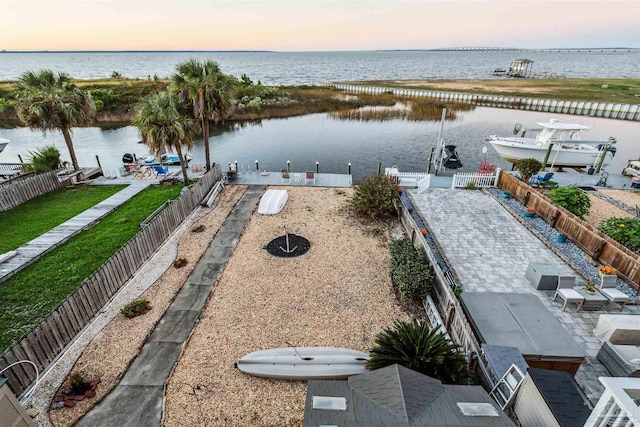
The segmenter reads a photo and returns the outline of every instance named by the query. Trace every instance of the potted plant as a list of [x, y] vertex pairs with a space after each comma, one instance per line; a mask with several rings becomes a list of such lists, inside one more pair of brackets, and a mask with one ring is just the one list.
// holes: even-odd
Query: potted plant
[[611, 266], [601, 265], [598, 272], [599, 277], [603, 277], [605, 275], [616, 275], [617, 272], [615, 268]]
[[534, 217], [537, 212], [535, 208], [533, 207], [527, 207], [524, 213], [525, 217]]
[[560, 243], [564, 243], [566, 241], [567, 237], [565, 234], [561, 233], [559, 233], [557, 237], [557, 242]]
[[584, 286], [584, 290], [590, 294], [593, 294], [598, 291], [594, 283], [590, 281], [587, 281]]

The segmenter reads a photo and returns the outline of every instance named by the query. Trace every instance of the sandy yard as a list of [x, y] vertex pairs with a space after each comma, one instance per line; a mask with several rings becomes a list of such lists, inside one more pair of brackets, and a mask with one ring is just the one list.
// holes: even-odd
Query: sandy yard
[[208, 247], [215, 234], [228, 214], [244, 192], [246, 186], [229, 186], [222, 192], [215, 208], [192, 226], [205, 225], [205, 230], [200, 233], [187, 232], [180, 240], [178, 248], [178, 258], [187, 258], [188, 266], [178, 269], [170, 267], [162, 275], [141, 297], [150, 301], [152, 308], [147, 314], [130, 319], [121, 314], [114, 318], [86, 348], [76, 363], [72, 371], [81, 370], [91, 379], [98, 377], [102, 380], [96, 391], [96, 397], [78, 402], [75, 407], [52, 410], [49, 415], [52, 423], [57, 426], [68, 426], [75, 422], [115, 387], [155, 326], [198, 261]]
[[[585, 221], [592, 226], [597, 228], [602, 221], [614, 217], [633, 217], [633, 215], [596, 196], [592, 195], [588, 193], [591, 203], [591, 207], [588, 215], [585, 216]], [[618, 191], [628, 193], [628, 191], [620, 190], [605, 190], [603, 193], [617, 199], [623, 201], [618, 197], [607, 193], [607, 191]]]
[[[348, 206], [353, 189], [289, 188], [289, 201], [283, 211], [275, 216], [254, 215], [248, 224], [219, 281], [167, 385], [164, 418], [165, 426], [204, 425], [269, 425], [300, 425], [303, 418], [306, 382], [279, 381], [247, 376], [233, 367], [239, 358], [252, 351], [286, 346], [285, 340], [300, 346], [334, 346], [366, 351], [370, 348], [376, 335], [395, 320], [406, 317], [395, 300], [389, 276], [387, 237], [376, 228], [355, 218]], [[282, 235], [284, 225], [291, 232], [305, 237], [311, 241], [311, 251], [298, 258], [283, 259], [272, 256], [262, 248], [272, 239]]]

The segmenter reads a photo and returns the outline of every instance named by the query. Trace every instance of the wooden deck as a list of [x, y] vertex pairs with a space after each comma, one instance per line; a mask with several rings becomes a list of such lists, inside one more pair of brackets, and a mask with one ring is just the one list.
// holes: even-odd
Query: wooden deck
[[236, 180], [225, 180], [225, 183], [231, 185], [258, 185], [281, 186], [296, 186], [319, 187], [327, 187], [344, 188], [353, 186], [352, 175], [346, 174], [335, 174], [321, 173], [315, 174], [315, 180], [307, 180], [305, 176], [305, 172], [291, 172], [288, 180], [282, 178], [280, 172], [267, 172], [269, 175], [263, 175], [264, 172], [251, 172], [247, 173], [239, 173]]

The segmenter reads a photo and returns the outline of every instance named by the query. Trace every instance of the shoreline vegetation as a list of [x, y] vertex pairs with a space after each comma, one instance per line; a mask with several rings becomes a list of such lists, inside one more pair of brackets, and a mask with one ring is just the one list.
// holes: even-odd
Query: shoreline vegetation
[[[272, 87], [252, 82], [248, 77], [242, 76], [235, 98], [233, 111], [226, 121], [240, 121], [290, 117], [316, 113], [332, 113], [333, 118], [375, 120], [383, 116], [413, 120], [439, 120], [439, 111], [446, 103], [434, 100], [413, 100], [407, 114], [398, 111], [385, 112], [390, 108], [382, 109], [375, 113], [357, 111], [362, 107], [392, 107], [399, 103], [406, 103], [406, 98], [389, 94], [374, 95], [360, 94], [356, 96], [343, 94], [332, 89], [312, 86], [284, 86]], [[394, 80], [349, 82], [351, 84], [491, 95], [599, 102], [640, 103], [640, 78], [512, 79], [471, 80]], [[90, 92], [98, 111], [93, 125], [106, 127], [130, 124], [133, 118], [136, 104], [149, 93], [167, 90], [170, 80], [159, 79], [155, 76], [144, 79], [128, 79], [115, 72], [112, 78], [93, 80], [74, 80], [78, 87]], [[0, 82], [0, 127], [8, 128], [21, 126], [15, 110], [16, 101], [15, 82]], [[474, 107], [447, 103], [447, 108], [457, 110], [467, 110]]]

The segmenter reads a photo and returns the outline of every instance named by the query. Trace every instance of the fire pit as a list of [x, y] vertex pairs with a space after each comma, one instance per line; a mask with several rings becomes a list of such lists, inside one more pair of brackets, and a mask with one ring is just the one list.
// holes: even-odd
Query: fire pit
[[276, 238], [269, 242], [266, 247], [267, 251], [274, 256], [283, 257], [296, 257], [305, 254], [310, 248], [310, 244], [309, 239], [287, 232], [285, 228], [285, 235]]

